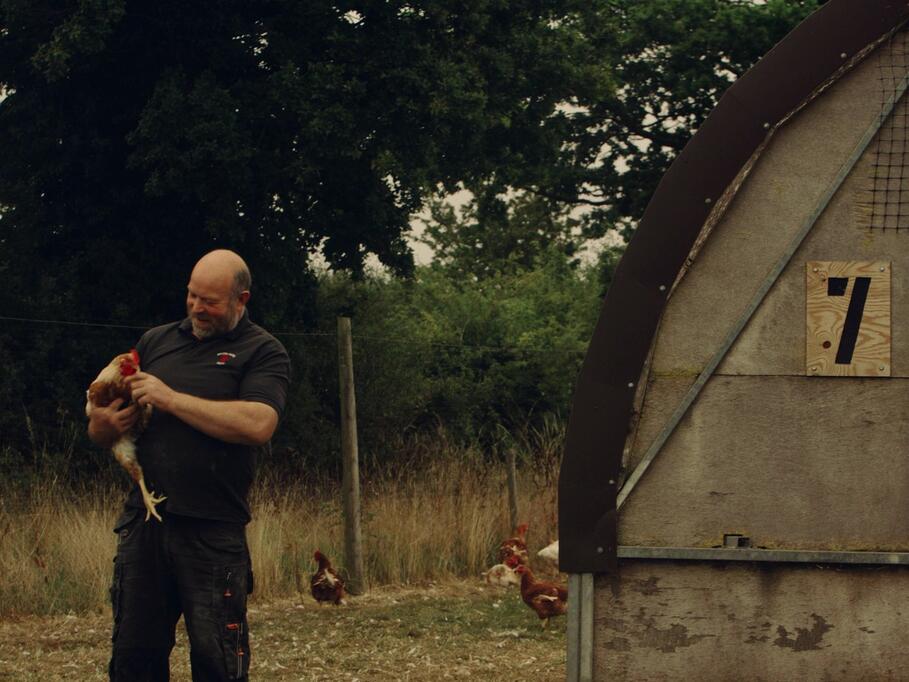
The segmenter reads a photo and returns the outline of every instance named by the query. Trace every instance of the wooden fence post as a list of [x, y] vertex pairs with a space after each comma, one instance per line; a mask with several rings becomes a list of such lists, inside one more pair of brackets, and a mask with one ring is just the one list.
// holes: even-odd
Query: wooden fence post
[[344, 540], [345, 550], [345, 565], [348, 572], [347, 589], [353, 595], [361, 594], [365, 591], [364, 570], [360, 521], [360, 501], [358, 451], [356, 420], [356, 407], [353, 370], [351, 319], [346, 317], [338, 317], [338, 328], [339, 381], [341, 409], [341, 445], [343, 466], [342, 489], [345, 526]]
[[509, 496], [509, 509], [512, 529], [516, 528], [518, 524], [518, 496], [516, 466], [516, 455], [514, 447], [508, 447], [506, 451], [507, 477], [507, 484]]

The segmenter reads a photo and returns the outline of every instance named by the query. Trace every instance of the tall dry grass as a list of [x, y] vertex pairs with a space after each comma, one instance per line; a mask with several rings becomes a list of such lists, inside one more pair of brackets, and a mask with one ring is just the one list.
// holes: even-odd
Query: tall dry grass
[[[477, 575], [495, 560], [495, 549], [510, 530], [505, 467], [474, 448], [456, 448], [441, 436], [435, 441], [424, 441], [411, 451], [404, 464], [369, 467], [362, 481], [362, 527], [367, 585], [416, 583], [452, 577]], [[0, 495], [0, 614], [22, 613], [45, 614], [106, 609], [116, 539], [111, 530], [124, 496], [123, 488], [107, 487], [73, 491], [51, 478], [31, 487], [26, 493]], [[343, 570], [343, 516], [339, 486], [332, 481], [261, 479], [250, 497], [254, 519], [247, 530], [256, 581], [255, 599], [268, 599], [307, 590], [309, 577], [315, 568], [311, 555], [318, 548]], [[531, 433], [519, 460], [519, 519], [530, 524], [529, 543], [533, 552], [556, 537], [556, 461], [562, 433], [544, 430]]]

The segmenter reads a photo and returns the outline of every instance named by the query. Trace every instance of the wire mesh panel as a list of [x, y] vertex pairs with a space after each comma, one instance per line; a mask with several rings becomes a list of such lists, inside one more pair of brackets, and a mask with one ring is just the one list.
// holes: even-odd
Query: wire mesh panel
[[[880, 130], [871, 148], [871, 167], [865, 190], [860, 195], [857, 202], [857, 222], [860, 227], [870, 230], [909, 230], [909, 170], [907, 164], [909, 149], [909, 100], [903, 96], [882, 123]], [[885, 103], [892, 99], [902, 81], [909, 76], [909, 30], [899, 30], [878, 51], [878, 72], [882, 117], [885, 117]]]

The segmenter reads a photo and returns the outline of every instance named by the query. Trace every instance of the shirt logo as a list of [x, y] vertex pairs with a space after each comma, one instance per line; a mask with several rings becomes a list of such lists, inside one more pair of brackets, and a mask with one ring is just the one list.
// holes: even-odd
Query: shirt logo
[[224, 365], [228, 363], [231, 359], [236, 357], [236, 354], [228, 352], [218, 352], [217, 355], [217, 360], [216, 365]]

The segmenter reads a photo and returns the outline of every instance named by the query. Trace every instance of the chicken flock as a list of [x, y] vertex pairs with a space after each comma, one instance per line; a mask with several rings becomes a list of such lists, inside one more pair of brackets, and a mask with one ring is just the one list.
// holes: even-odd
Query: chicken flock
[[[500, 544], [498, 550], [499, 563], [482, 573], [485, 582], [491, 585], [504, 586], [519, 585], [521, 597], [525, 604], [534, 611], [542, 622], [542, 627], [546, 629], [550, 618], [565, 614], [567, 610], [568, 591], [563, 585], [537, 579], [529, 565], [529, 554], [526, 541], [528, 524], [520, 524], [507, 539]], [[318, 565], [318, 570], [311, 576], [310, 589], [312, 597], [320, 604], [331, 603], [337, 606], [345, 604], [345, 582], [332, 566], [329, 559], [317, 549], [314, 554], [314, 560]], [[558, 540], [538, 552], [537, 556], [557, 568], [558, 562]]]
[[[520, 594], [525, 604], [534, 611], [542, 622], [542, 627], [546, 628], [551, 617], [566, 614], [568, 595], [566, 587], [556, 583], [537, 579], [529, 565], [529, 556], [526, 540], [528, 524], [520, 524], [514, 529], [512, 536], [503, 541], [498, 548], [498, 557], [500, 562], [482, 574], [487, 583], [501, 586], [520, 585]], [[558, 561], [558, 540], [536, 553], [539, 558], [550, 562], [557, 567]]]

